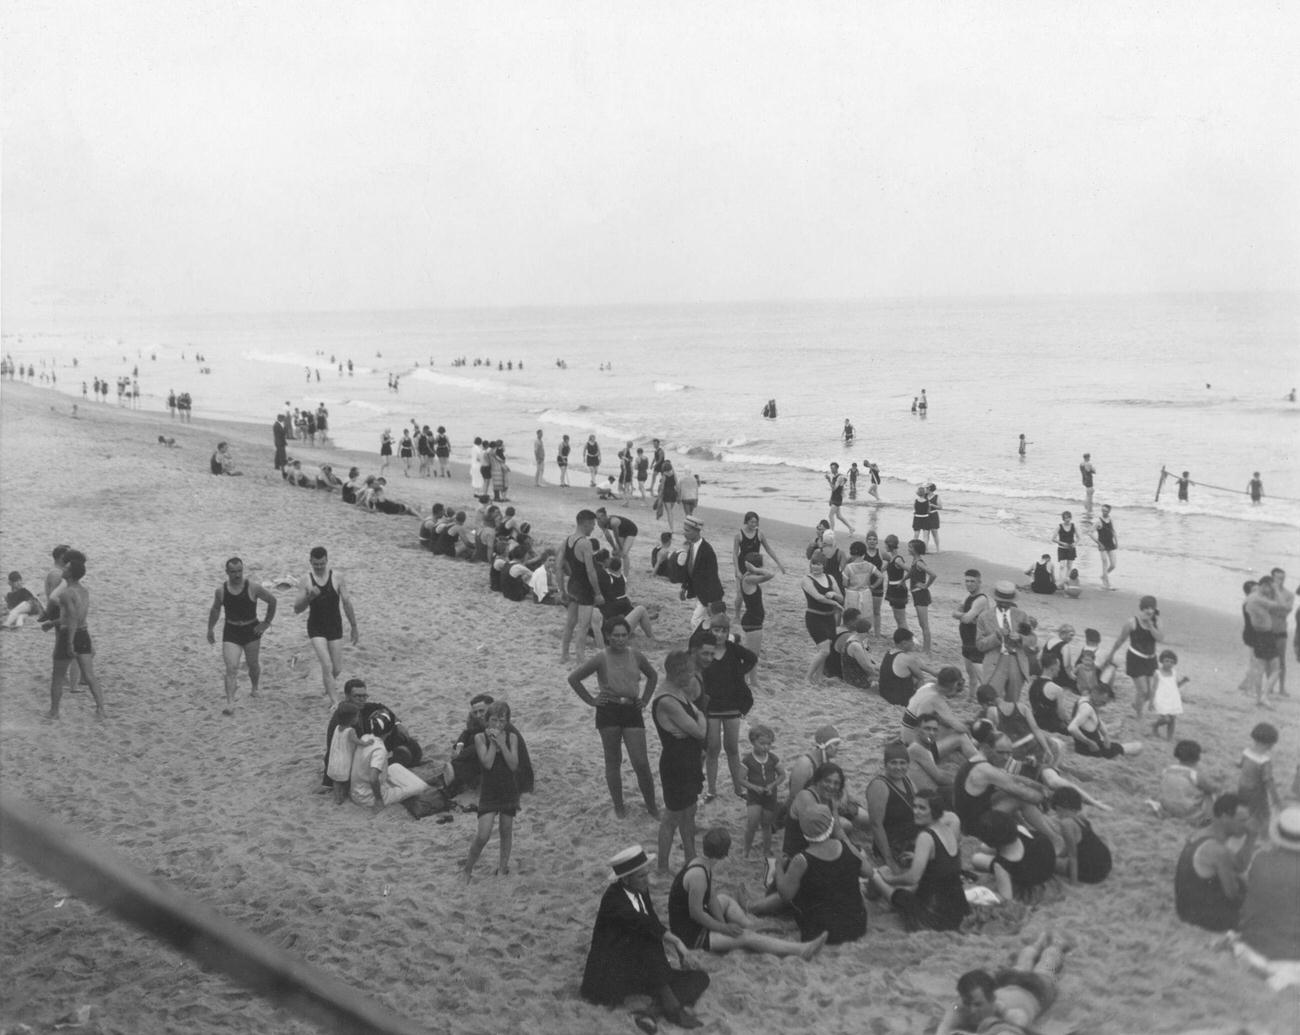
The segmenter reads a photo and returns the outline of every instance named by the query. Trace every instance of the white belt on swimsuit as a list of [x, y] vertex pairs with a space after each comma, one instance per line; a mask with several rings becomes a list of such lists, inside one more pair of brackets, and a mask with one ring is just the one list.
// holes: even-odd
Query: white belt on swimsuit
[[1130, 646], [1128, 648], [1128, 652], [1136, 656], [1147, 660], [1151, 660], [1157, 658], [1154, 653], [1147, 654], [1136, 650]]

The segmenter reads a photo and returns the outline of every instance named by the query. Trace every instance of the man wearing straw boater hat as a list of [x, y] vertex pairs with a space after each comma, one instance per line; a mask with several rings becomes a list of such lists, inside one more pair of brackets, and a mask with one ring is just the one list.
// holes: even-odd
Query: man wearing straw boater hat
[[[709, 976], [700, 969], [689, 948], [659, 920], [649, 894], [649, 870], [657, 857], [636, 844], [622, 850], [610, 860], [610, 883], [600, 902], [580, 992], [589, 1001], [614, 1007], [629, 995], [651, 995], [664, 1018], [685, 1029], [702, 1026], [690, 1008], [709, 985]], [[638, 1013], [635, 1020], [641, 1029], [652, 1033], [657, 1028], [652, 1014]], [[682, 969], [670, 967], [664, 951], [670, 949], [676, 953]]]
[[681, 595], [682, 600], [694, 598], [698, 601], [691, 620], [692, 627], [699, 624], [708, 614], [709, 605], [724, 599], [724, 592], [720, 581], [716, 554], [712, 546], [702, 538], [703, 522], [696, 517], [687, 517], [683, 525], [686, 548], [686, 555], [682, 565], [683, 575]]
[[1272, 961], [1300, 961], [1300, 873], [1300, 802], [1292, 801], [1285, 804], [1272, 818], [1269, 831], [1270, 845], [1255, 855], [1246, 876], [1246, 894], [1238, 927], [1243, 941], [1258, 953]]
[[994, 589], [994, 607], [985, 609], [977, 617], [975, 647], [984, 652], [983, 673], [985, 683], [994, 687], [1004, 700], [1016, 702], [1030, 673], [1030, 656], [1037, 648], [1037, 639], [1027, 614], [1015, 606], [1016, 588], [1010, 580], [998, 581]]

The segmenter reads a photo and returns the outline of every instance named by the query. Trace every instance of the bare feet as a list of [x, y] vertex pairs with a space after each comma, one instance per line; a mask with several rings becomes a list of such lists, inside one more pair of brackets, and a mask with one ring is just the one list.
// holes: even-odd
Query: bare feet
[[812, 941], [805, 943], [803, 950], [800, 954], [800, 958], [806, 961], [812, 960], [820, 951], [826, 943], [828, 938], [828, 932], [823, 932], [818, 938]]

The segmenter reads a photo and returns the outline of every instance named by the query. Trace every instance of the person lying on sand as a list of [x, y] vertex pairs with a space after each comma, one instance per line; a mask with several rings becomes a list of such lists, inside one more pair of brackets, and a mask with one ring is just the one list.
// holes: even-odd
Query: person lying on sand
[[936, 1035], [960, 1035], [977, 1032], [992, 1035], [1011, 1035], [1030, 1032], [1030, 1026], [1054, 1003], [1057, 992], [1057, 980], [1068, 946], [1061, 944], [1051, 932], [1046, 932], [1019, 951], [1012, 968], [1003, 968], [992, 974], [982, 968], [963, 973], [956, 984], [960, 1001], [948, 1011], [936, 1029]]

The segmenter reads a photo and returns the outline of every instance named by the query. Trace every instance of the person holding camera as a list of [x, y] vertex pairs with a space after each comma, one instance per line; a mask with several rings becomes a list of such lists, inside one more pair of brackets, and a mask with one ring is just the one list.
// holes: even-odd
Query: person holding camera
[[1111, 661], [1121, 646], [1127, 643], [1127, 651], [1125, 659], [1125, 670], [1135, 687], [1134, 709], [1136, 718], [1140, 721], [1146, 704], [1150, 701], [1154, 687], [1154, 679], [1158, 664], [1156, 644], [1164, 641], [1164, 635], [1158, 624], [1159, 612], [1155, 596], [1146, 595], [1139, 600], [1139, 613], [1126, 622], [1113, 644], [1102, 668]]
[[981, 610], [976, 620], [975, 647], [984, 653], [983, 670], [984, 683], [994, 687], [1004, 700], [1017, 702], [1030, 673], [1030, 659], [1038, 647], [1033, 623], [1024, 611], [1015, 606], [1016, 587], [1010, 580], [998, 581], [994, 589], [994, 607]]

